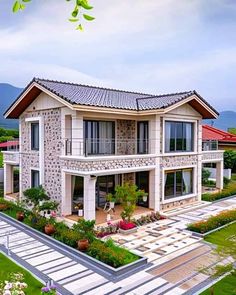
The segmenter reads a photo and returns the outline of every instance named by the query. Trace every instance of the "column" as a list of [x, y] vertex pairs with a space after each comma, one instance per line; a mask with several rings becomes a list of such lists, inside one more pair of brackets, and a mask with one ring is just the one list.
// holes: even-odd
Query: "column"
[[83, 117], [76, 112], [72, 115], [72, 155], [75, 156], [83, 156], [83, 134]]
[[160, 169], [158, 168], [154, 168], [156, 169], [151, 170], [149, 176], [149, 207], [155, 211], [160, 211], [160, 200], [161, 196], [160, 191]]
[[7, 196], [5, 195], [13, 193], [13, 166], [8, 164], [4, 164], [4, 195]]
[[84, 218], [87, 220], [95, 220], [96, 218], [96, 182], [97, 178], [96, 177], [91, 175], [92, 176], [88, 176], [84, 177]]
[[62, 173], [62, 192], [61, 209], [61, 214], [66, 216], [67, 215], [71, 215], [72, 213], [72, 194], [71, 181], [72, 175], [67, 174], [63, 172]]
[[217, 162], [216, 165], [216, 187], [219, 189], [223, 189], [223, 169], [224, 169], [223, 165], [223, 161], [219, 161], [221, 162]]
[[153, 154], [160, 154], [161, 147], [160, 146], [161, 126], [160, 121], [160, 117], [159, 115], [155, 115], [150, 121], [149, 142], [150, 148], [150, 153]]

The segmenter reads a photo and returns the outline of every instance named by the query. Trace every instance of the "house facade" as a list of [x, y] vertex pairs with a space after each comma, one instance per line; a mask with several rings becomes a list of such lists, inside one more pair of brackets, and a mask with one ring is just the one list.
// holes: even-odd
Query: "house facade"
[[144, 189], [148, 194], [147, 200], [139, 200], [138, 205], [157, 211], [164, 211], [188, 204], [200, 201], [202, 190], [201, 179], [202, 163], [215, 162], [217, 167], [217, 188], [223, 188], [223, 151], [211, 150], [203, 151], [202, 144], [202, 119], [212, 119], [217, 117], [218, 113], [195, 91], [163, 95], [154, 95], [131, 92], [39, 79], [35, 78], [24, 90], [21, 94], [5, 113], [6, 118], [19, 118], [20, 126], [20, 146], [19, 151], [8, 151], [4, 153], [5, 185], [5, 197], [9, 199], [12, 191], [12, 167], [19, 164], [20, 170], [20, 186], [19, 197], [23, 198], [23, 191], [29, 187], [43, 185], [51, 199], [56, 200], [60, 205], [60, 214], [67, 215], [78, 214], [78, 209], [83, 209], [84, 219], [96, 219], [96, 208], [103, 208], [107, 193], [113, 192], [116, 185], [128, 182], [135, 183], [140, 189]]

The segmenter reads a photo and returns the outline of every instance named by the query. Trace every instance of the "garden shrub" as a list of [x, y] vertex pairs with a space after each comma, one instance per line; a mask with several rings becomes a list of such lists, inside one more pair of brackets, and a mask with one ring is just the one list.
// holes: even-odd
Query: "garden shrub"
[[203, 234], [220, 227], [233, 221], [236, 221], [236, 209], [232, 209], [234, 210], [230, 210], [224, 211], [214, 216], [211, 216], [209, 219], [196, 222], [188, 225], [188, 229], [195, 232], [201, 233]]
[[87, 254], [113, 267], [117, 268], [121, 266], [126, 265], [139, 259], [139, 257], [125, 249], [115, 245], [113, 241], [110, 239], [105, 242], [97, 239], [91, 243], [87, 252]]
[[206, 201], [210, 201], [210, 202], [214, 201], [231, 196], [236, 195], [236, 183], [232, 182], [227, 186], [227, 187], [220, 192], [210, 194], [210, 193], [203, 194], [202, 196], [202, 200]]

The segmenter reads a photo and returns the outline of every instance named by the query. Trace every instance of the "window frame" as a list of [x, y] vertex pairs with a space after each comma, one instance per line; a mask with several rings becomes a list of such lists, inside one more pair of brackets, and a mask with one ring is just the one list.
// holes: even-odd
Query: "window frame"
[[[173, 202], [176, 200], [188, 198], [192, 195], [195, 194], [194, 184], [195, 182], [195, 171], [194, 167], [184, 167], [186, 168], [181, 168], [173, 170], [165, 170], [163, 174], [163, 184], [164, 182], [163, 189], [163, 199], [164, 203]], [[165, 184], [166, 175], [168, 174], [174, 174], [174, 195], [166, 197], [165, 192], [166, 182]], [[191, 170], [191, 192], [187, 193], [184, 193], [184, 181], [183, 172], [190, 170]], [[181, 195], [178, 195], [177, 192], [177, 173], [178, 173], [181, 172], [181, 178], [182, 176], [181, 185]]]
[[[31, 130], [31, 150], [39, 151], [40, 145], [40, 136], [39, 132], [40, 134], [39, 128], [40, 130], [40, 125], [38, 121], [33, 121], [35, 122], [31, 122], [30, 126]], [[36, 146], [35, 141], [35, 139], [34, 141], [35, 137], [34, 134], [33, 134], [35, 130], [35, 128], [34, 130], [35, 126], [38, 126], [38, 131], [36, 132], [38, 132], [37, 136], [38, 138], [38, 142]]]
[[[147, 120], [145, 121], [137, 121], [137, 154], [148, 154], [149, 152], [149, 121]], [[141, 124], [143, 124], [144, 132], [143, 136], [145, 137], [141, 138], [140, 133], [141, 128]], [[140, 140], [144, 141], [143, 142], [143, 143], [140, 147]]]
[[[195, 129], [196, 123], [195, 121], [181, 120], [183, 121], [178, 120], [174, 120], [170, 118], [164, 118], [163, 121], [163, 135], [164, 133], [163, 140], [163, 148], [164, 154], [168, 154], [167, 155], [172, 153], [174, 154], [181, 153], [179, 154], [186, 153], [191, 153], [195, 152], [196, 147], [195, 138], [195, 134], [196, 130]], [[175, 128], [174, 133], [175, 133], [174, 142], [174, 150], [170, 150], [170, 146], [172, 145], [169, 146], [169, 150], [167, 150], [166, 141], [167, 143], [166, 133], [167, 135], [166, 128], [166, 123], [175, 124]], [[191, 126], [191, 150], [187, 150], [186, 147], [185, 148], [183, 147], [186, 146], [186, 142], [187, 136], [184, 137], [185, 131], [184, 125], [186, 124], [190, 124]], [[182, 124], [182, 130], [181, 128], [182, 136], [182, 149], [177, 150], [177, 143], [178, 139], [177, 134], [177, 124], [181, 124], [180, 123]], [[170, 136], [170, 144], [172, 138]], [[171, 129], [170, 132], [171, 134]]]
[[[31, 169], [31, 186], [30, 184], [31, 188], [34, 188], [40, 186], [40, 171], [39, 170], [34, 168], [35, 169]], [[34, 178], [35, 174], [39, 175], [38, 176], [38, 186], [32, 185], [35, 183]]]

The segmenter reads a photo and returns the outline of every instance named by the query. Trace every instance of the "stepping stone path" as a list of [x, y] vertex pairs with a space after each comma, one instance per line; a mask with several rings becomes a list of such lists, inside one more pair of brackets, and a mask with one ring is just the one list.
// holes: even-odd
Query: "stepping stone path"
[[118, 234], [111, 236], [116, 243], [136, 253], [147, 257], [151, 264], [148, 268], [126, 277], [119, 280], [115, 280], [108, 277], [98, 269], [92, 267], [79, 261], [67, 252], [62, 249], [53, 246], [53, 243], [46, 243], [43, 239], [24, 230], [19, 230], [18, 226], [14, 226], [14, 223], [6, 221], [3, 217], [0, 216], [0, 244], [6, 243], [6, 236], [9, 232], [9, 244], [11, 252], [18, 258], [24, 260], [32, 271], [40, 271], [45, 277], [53, 280], [61, 286], [61, 294], [109, 295], [107, 294], [115, 295], [126, 294], [133, 295], [142, 294], [155, 295], [192, 294], [209, 280], [209, 276], [199, 273], [199, 265], [211, 268], [216, 262], [216, 258], [211, 252], [211, 247], [203, 243], [200, 238], [193, 237], [190, 232], [186, 231], [186, 225], [192, 222], [204, 219], [221, 211], [236, 208], [236, 197], [185, 213], [186, 212], [170, 218], [162, 220], [140, 227], [136, 233], [125, 236]]

